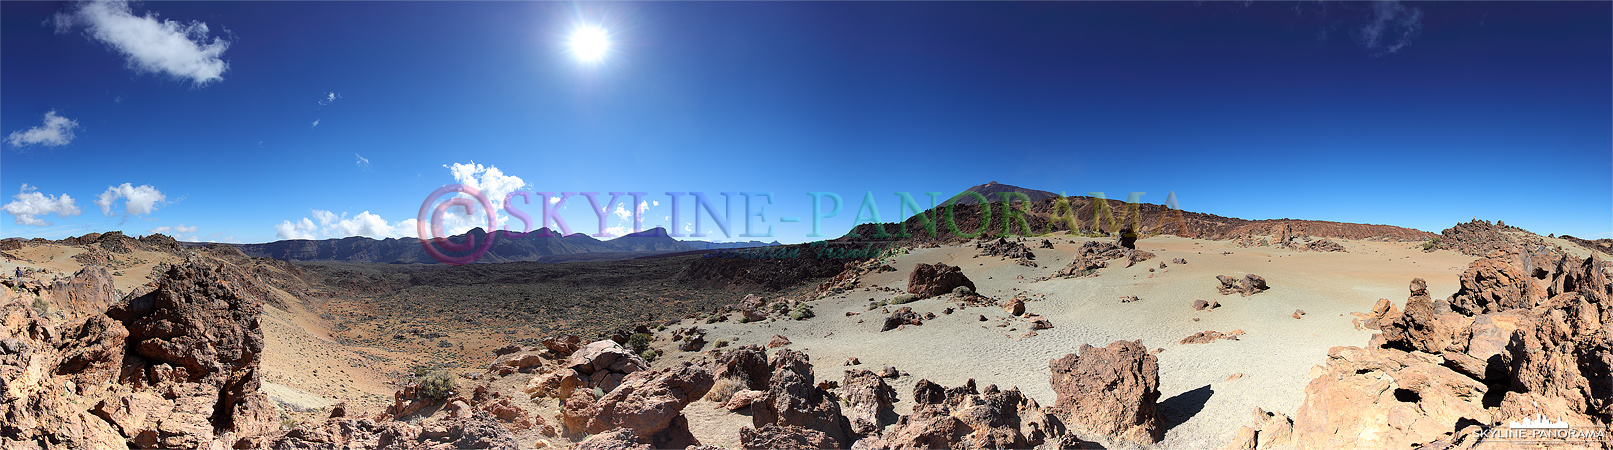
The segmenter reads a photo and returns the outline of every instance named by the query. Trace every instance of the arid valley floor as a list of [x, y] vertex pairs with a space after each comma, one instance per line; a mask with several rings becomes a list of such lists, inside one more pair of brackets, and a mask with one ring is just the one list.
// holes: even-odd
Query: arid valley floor
[[[1059, 232], [1041, 237], [900, 243], [880, 258], [847, 260], [834, 277], [804, 277], [779, 290], [701, 276], [702, 255], [569, 263], [505, 263], [458, 266], [281, 261], [247, 257], [229, 246], [185, 246], [159, 235], [136, 240], [114, 233], [56, 241], [6, 241], [7, 290], [0, 297], [2, 448], [687, 448], [1021, 448], [1609, 448], [1610, 439], [1528, 442], [1481, 436], [1485, 430], [1537, 415], [1605, 433], [1613, 407], [1608, 340], [1613, 330], [1605, 253], [1575, 242], [1476, 220], [1424, 239], [1332, 236], [1296, 225], [1280, 225], [1225, 240], [1151, 234], [1127, 250], [1110, 237]], [[450, 373], [456, 388], [437, 394], [421, 385], [435, 373]]]

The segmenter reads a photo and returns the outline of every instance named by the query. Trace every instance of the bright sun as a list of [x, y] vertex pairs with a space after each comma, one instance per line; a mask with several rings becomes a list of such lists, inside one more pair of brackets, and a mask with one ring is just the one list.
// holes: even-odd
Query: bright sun
[[574, 56], [584, 63], [596, 63], [603, 59], [610, 47], [609, 36], [605, 29], [596, 26], [582, 26], [575, 30], [570, 37], [569, 42], [570, 49]]

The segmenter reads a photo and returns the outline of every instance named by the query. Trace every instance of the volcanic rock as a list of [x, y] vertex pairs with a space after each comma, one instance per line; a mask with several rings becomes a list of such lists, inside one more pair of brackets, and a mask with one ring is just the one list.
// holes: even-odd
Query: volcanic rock
[[910, 307], [902, 307], [890, 315], [885, 321], [880, 331], [887, 331], [901, 327], [905, 325], [922, 325], [923, 323], [921, 318], [918, 314], [914, 313]]
[[1141, 445], [1151, 445], [1161, 439], [1163, 431], [1157, 412], [1158, 390], [1158, 361], [1139, 341], [1117, 341], [1102, 349], [1083, 344], [1078, 353], [1050, 361], [1052, 387], [1057, 396], [1053, 413], [1067, 426]]
[[973, 290], [977, 287], [964, 275], [960, 268], [939, 263], [933, 264], [921, 264], [917, 265], [909, 277], [907, 292], [915, 294], [922, 298], [926, 298], [951, 293], [957, 286], [965, 286]]
[[769, 361], [772, 368], [767, 398], [752, 404], [753, 424], [758, 430], [768, 425], [795, 426], [821, 431], [825, 434], [825, 442], [830, 447], [841, 448], [849, 446], [851, 439], [850, 424], [841, 413], [838, 402], [828, 393], [816, 387], [812, 367], [806, 354], [783, 347]]

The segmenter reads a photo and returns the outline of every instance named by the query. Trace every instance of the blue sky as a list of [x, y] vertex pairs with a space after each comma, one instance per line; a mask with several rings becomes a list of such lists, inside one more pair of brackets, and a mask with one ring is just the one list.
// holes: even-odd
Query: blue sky
[[[728, 238], [703, 216], [706, 239], [807, 241], [811, 192], [836, 192], [845, 209], [820, 224], [822, 235], [837, 236], [849, 227], [866, 192], [872, 192], [883, 221], [899, 219], [896, 192], [953, 194], [988, 180], [1074, 195], [1143, 193], [1142, 202], [1161, 203], [1173, 191], [1184, 209], [1250, 219], [1293, 218], [1401, 225], [1435, 232], [1471, 218], [1497, 219], [1541, 233], [1613, 238], [1613, 5], [1606, 2], [894, 3], [167, 2], [113, 3], [2, 2], [0, 11], [0, 184], [0, 236], [60, 238], [94, 231], [165, 232], [187, 240], [261, 242], [294, 237], [411, 236], [422, 201], [441, 185], [467, 182], [491, 192], [601, 192], [646, 192], [642, 225], [671, 227], [668, 192], [705, 192], [720, 210], [723, 192], [772, 192], [756, 232], [773, 225], [773, 237], [744, 237], [744, 196], [732, 197]], [[598, 61], [583, 61], [570, 45], [576, 29], [603, 29], [609, 45]], [[572, 197], [561, 213], [573, 232], [599, 232], [585, 198]], [[484, 223], [450, 213], [450, 231]], [[693, 220], [693, 199], [683, 196], [680, 222]], [[620, 233], [632, 225], [609, 213], [607, 225]], [[525, 226], [500, 209], [506, 227]], [[540, 216], [536, 198], [524, 211]]]

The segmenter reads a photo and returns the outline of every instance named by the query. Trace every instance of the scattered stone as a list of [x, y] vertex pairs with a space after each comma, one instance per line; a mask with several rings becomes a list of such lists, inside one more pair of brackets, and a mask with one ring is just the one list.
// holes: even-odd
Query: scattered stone
[[848, 357], [843, 365], [846, 366], [851, 366], [860, 365], [860, 361], [855, 357]]
[[1219, 291], [1222, 295], [1229, 295], [1233, 293], [1238, 293], [1246, 297], [1269, 289], [1264, 278], [1253, 274], [1247, 274], [1244, 278], [1240, 279], [1223, 275], [1218, 275], [1217, 278], [1220, 284]]
[[885, 321], [880, 331], [882, 332], [897, 329], [906, 325], [923, 325], [922, 319], [908, 307], [902, 307], [888, 317]]
[[1120, 296], [1119, 299], [1121, 303], [1128, 303], [1137, 301], [1141, 300], [1136, 296]]
[[1017, 297], [1011, 299], [1004, 305], [1004, 309], [1012, 316], [1020, 316], [1026, 313], [1026, 306], [1024, 301]]
[[1301, 315], [1302, 316], [1306, 314], [1303, 310], [1296, 310], [1296, 311], [1292, 313], [1291, 317], [1295, 319], [1301, 319]]
[[1222, 333], [1214, 331], [1202, 331], [1181, 340], [1180, 344], [1204, 344], [1211, 343], [1218, 339], [1233, 340], [1238, 340], [1238, 337], [1245, 333], [1241, 330], [1236, 330], [1230, 333]]
[[791, 344], [791, 341], [787, 338], [781, 335], [774, 335], [769, 342], [766, 347], [770, 349], [775, 348], [786, 346]]

